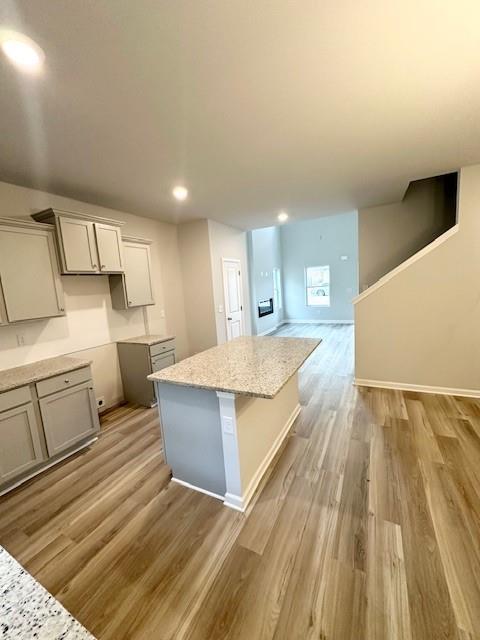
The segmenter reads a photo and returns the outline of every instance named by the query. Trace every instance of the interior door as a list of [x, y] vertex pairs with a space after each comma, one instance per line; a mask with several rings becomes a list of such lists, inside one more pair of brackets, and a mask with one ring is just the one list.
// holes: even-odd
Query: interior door
[[237, 337], [244, 335], [243, 308], [242, 297], [242, 288], [241, 265], [239, 260], [227, 259], [223, 259], [223, 272], [226, 324], [227, 341], [229, 341]]
[[124, 270], [123, 264], [122, 245], [121, 232], [119, 227], [107, 224], [95, 223], [95, 231], [97, 242], [98, 252], [101, 272], [108, 273], [122, 273]]

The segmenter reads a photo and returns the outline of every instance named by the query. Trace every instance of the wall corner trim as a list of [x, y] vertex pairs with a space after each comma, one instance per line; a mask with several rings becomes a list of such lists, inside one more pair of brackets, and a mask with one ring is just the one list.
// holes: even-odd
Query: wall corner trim
[[465, 397], [476, 398], [480, 398], [480, 389], [467, 389], [420, 385], [398, 382], [374, 380], [355, 378], [353, 384], [360, 387], [367, 387], [388, 389], [404, 391], [412, 391], [422, 393]]
[[459, 229], [459, 224], [457, 223], [419, 251], [393, 269], [364, 291], [355, 297], [352, 301], [354, 305], [361, 301], [372, 294], [400, 273], [447, 241], [451, 237], [455, 235]]

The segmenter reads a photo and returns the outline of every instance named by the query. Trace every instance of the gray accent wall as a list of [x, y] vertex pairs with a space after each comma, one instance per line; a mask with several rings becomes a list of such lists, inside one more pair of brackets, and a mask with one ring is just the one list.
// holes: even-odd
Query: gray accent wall
[[248, 235], [249, 267], [252, 317], [252, 326], [255, 334], [261, 334], [274, 329], [283, 321], [283, 307], [279, 309], [274, 307], [274, 313], [260, 318], [258, 316], [258, 302], [265, 299], [274, 298], [273, 269], [277, 268], [282, 269], [280, 234], [280, 228], [272, 226], [251, 231]]
[[[358, 294], [358, 217], [355, 211], [350, 213], [321, 217], [316, 219], [287, 224], [280, 227], [280, 232], [283, 273], [284, 307], [286, 319], [317, 321], [335, 321], [348, 322], [353, 321], [353, 311], [352, 298]], [[305, 270], [306, 266], [323, 266], [330, 265], [330, 289], [331, 303], [330, 307], [308, 307], [306, 303]], [[342, 260], [342, 256], [346, 256], [347, 260]]]

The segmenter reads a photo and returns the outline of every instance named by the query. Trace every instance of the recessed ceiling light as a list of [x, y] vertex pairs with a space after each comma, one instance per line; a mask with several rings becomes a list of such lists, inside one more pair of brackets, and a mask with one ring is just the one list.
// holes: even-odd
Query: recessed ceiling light
[[183, 186], [179, 185], [174, 187], [172, 191], [173, 195], [176, 199], [180, 201], [184, 201], [188, 196], [188, 189]]
[[38, 72], [41, 68], [43, 64], [45, 56], [43, 50], [30, 38], [20, 33], [2, 30], [0, 33], [0, 45], [4, 53], [15, 66], [21, 70], [26, 72], [33, 73]]
[[284, 212], [286, 211], [281, 211], [278, 215], [277, 217], [280, 222], [284, 222], [289, 218], [288, 213]]

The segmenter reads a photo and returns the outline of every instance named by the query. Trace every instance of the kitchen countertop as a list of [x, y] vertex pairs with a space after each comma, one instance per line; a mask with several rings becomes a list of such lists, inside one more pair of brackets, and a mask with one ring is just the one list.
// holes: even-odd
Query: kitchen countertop
[[150, 346], [163, 342], [174, 339], [176, 337], [173, 335], [145, 335], [117, 341], [117, 343], [124, 344], [140, 344]]
[[50, 358], [9, 369], [0, 370], [0, 393], [39, 381], [48, 378], [88, 366], [92, 363], [90, 360], [79, 359], [68, 356], [57, 356], [59, 357]]
[[0, 637], [4, 640], [25, 640], [29, 639], [44, 640], [96, 640], [78, 621], [73, 618], [63, 606], [51, 595], [4, 549], [0, 546]]
[[264, 336], [248, 337], [244, 336], [202, 352], [148, 376], [148, 380], [249, 396], [272, 399], [301, 366], [307, 358], [322, 341], [317, 339]]

